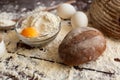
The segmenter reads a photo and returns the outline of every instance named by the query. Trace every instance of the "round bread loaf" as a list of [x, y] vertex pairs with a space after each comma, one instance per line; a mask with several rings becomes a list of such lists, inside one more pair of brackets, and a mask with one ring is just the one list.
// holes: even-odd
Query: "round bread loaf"
[[68, 33], [62, 42], [59, 46], [59, 55], [61, 59], [62, 59], [64, 63], [68, 65], [73, 66], [81, 64], [88, 62], [92, 60], [96, 60], [104, 51], [106, 48], [106, 41], [102, 33], [99, 31], [93, 28], [87, 27], [79, 27], [75, 29], [74, 29]]

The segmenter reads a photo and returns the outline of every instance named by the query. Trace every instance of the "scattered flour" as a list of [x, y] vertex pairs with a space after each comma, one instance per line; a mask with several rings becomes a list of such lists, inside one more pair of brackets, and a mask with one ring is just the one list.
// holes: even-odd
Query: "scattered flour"
[[[82, 69], [78, 70], [73, 67], [70, 67], [63, 65], [61, 59], [59, 58], [58, 51], [58, 47], [61, 42], [67, 33], [71, 30], [71, 26], [64, 21], [62, 21], [62, 25], [61, 28], [62, 28], [56, 39], [47, 46], [42, 49], [42, 50], [38, 48], [30, 49], [25, 48], [17, 45], [17, 44], [19, 41], [19, 40], [16, 35], [14, 30], [8, 31], [5, 33], [3, 32], [5, 44], [7, 45], [6, 47], [9, 52], [0, 58], [0, 77], [1, 75], [0, 79], [3, 80], [7, 79], [12, 80], [21, 80], [19, 79], [26, 80], [30, 80], [28, 79], [37, 80], [119, 80], [120, 78], [120, 64], [119, 60], [117, 61], [114, 60], [116, 59], [120, 59], [120, 42], [113, 41], [109, 39], [105, 38], [107, 39], [107, 48], [103, 55], [101, 56], [95, 61], [90, 62], [86, 64], [81, 65], [77, 66]], [[16, 15], [18, 14], [14, 13], [9, 13], [3, 12], [1, 13], [0, 14], [0, 19], [4, 18], [9, 19], [13, 19], [15, 14]], [[35, 10], [36, 12], [38, 11], [42, 9], [37, 9]], [[112, 75], [108, 74], [106, 73], [113, 73]], [[31, 14], [31, 12], [30, 12], [27, 14]]]

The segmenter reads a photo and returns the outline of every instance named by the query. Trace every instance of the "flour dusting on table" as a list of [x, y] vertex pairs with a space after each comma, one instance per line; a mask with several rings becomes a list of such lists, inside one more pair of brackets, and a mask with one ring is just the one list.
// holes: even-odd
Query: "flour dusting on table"
[[[43, 48], [32, 48], [28, 46], [23, 44], [18, 38], [14, 30], [10, 30], [6, 32], [1, 31], [1, 34], [2, 32], [4, 36], [4, 40], [6, 45], [7, 51], [0, 59], [0, 80], [4, 80], [8, 79], [13, 80], [54, 80], [119, 80], [120, 78], [120, 42], [116, 42], [106, 38], [107, 40], [107, 48], [103, 55], [99, 57], [96, 61], [89, 62], [89, 63], [77, 66], [71, 67], [64, 65], [58, 55], [58, 47], [61, 42], [67, 33], [71, 30], [71, 26], [69, 23], [69, 21], [62, 21], [61, 28], [62, 26], [62, 28], [56, 39], [47, 46]], [[8, 19], [11, 19], [11, 16], [10, 17], [6, 17], [10, 15], [14, 15], [14, 14], [3, 12], [5, 13], [0, 13], [0, 19], [1, 17], [3, 18], [4, 17]], [[6, 16], [1, 16], [4, 15]]]

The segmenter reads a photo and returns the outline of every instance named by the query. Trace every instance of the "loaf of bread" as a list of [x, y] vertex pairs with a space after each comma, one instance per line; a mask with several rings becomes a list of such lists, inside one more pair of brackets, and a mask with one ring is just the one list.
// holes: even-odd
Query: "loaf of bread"
[[68, 65], [73, 66], [81, 64], [88, 62], [92, 60], [96, 60], [104, 51], [106, 48], [106, 41], [102, 33], [99, 31], [93, 28], [85, 27], [81, 27], [74, 29], [68, 33], [62, 42], [59, 46], [59, 55], [61, 59], [62, 59], [64, 63]]

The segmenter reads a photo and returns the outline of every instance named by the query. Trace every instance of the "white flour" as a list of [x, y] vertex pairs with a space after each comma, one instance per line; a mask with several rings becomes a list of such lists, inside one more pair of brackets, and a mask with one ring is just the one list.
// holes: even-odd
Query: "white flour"
[[[22, 23], [22, 27], [20, 28], [20, 32], [19, 32], [20, 34], [22, 30], [27, 27], [35, 27], [38, 31], [40, 34], [40, 36], [43, 36], [45, 37], [42, 37], [43, 38], [45, 39], [50, 37], [57, 33], [59, 30], [60, 25], [60, 21], [61, 21], [59, 17], [51, 13], [47, 12], [42, 12], [40, 11], [36, 13], [34, 11], [32, 15], [28, 16], [27, 17]], [[36, 38], [40, 39], [41, 39], [42, 38], [40, 37], [39, 36]], [[47, 35], [45, 36], [43, 35]]]
[[[59, 63], [62, 63], [61, 59], [59, 58], [58, 51], [58, 47], [61, 42], [66, 34], [71, 30], [71, 26], [64, 21], [63, 23], [62, 21], [62, 29], [58, 35], [56, 39], [47, 46], [42, 49], [44, 50], [42, 50], [38, 48], [31, 49], [27, 49], [22, 46], [23, 47], [18, 46], [17, 44], [19, 41], [15, 33], [15, 31], [7, 31], [9, 32], [2, 34], [5, 36], [4, 39], [7, 46], [7, 51], [10, 53], [6, 53], [1, 59], [0, 57], [0, 70], [1, 74], [0, 75], [3, 73], [6, 73], [6, 75], [4, 74], [5, 78], [0, 78], [1, 80], [5, 80], [7, 75], [9, 74], [18, 78], [18, 80], [41, 80], [119, 80], [120, 78], [120, 42], [116, 42], [109, 39], [107, 39], [107, 48], [103, 55], [99, 57], [96, 61], [92, 61], [86, 64], [80, 65], [79, 67], [80, 69], [75, 68], [73, 67], [69, 67]], [[5, 12], [0, 14], [0, 17], [3, 17], [8, 19], [12, 18], [11, 16], [15, 14], [9, 13], [8, 14]], [[11, 55], [12, 57], [12, 59], [8, 59]], [[38, 11], [40, 10], [38, 9], [37, 9]], [[118, 60], [118, 61], [116, 60], [117, 58]], [[33, 76], [32, 77], [32, 78], [29, 77]], [[8, 80], [10, 78], [9, 76]], [[37, 58], [32, 58], [35, 57]], [[16, 79], [11, 79], [14, 80]], [[21, 75], [20, 73], [21, 71]]]

